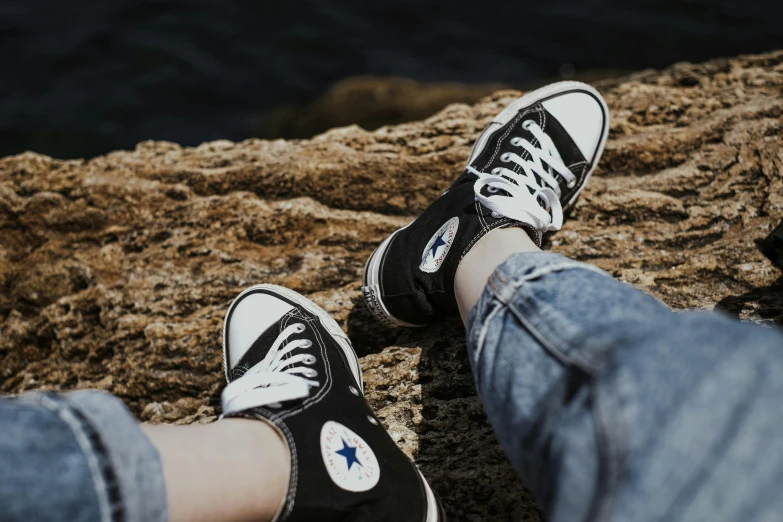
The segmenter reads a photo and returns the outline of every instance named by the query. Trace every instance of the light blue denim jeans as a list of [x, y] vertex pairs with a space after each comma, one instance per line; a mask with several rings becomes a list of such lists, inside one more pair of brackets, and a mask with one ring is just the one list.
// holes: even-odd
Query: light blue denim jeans
[[477, 389], [498, 438], [523, 481], [533, 491], [551, 522], [610, 521], [783, 521], [783, 334], [778, 330], [740, 322], [712, 312], [674, 312], [650, 296], [594, 268], [549, 252], [514, 255], [495, 271], [467, 323], [468, 347]]
[[140, 429], [136, 421], [120, 400], [102, 391], [82, 391], [69, 394], [30, 393], [19, 397], [0, 399], [0, 521], [26, 522], [51, 521], [78, 522], [164, 522], [167, 518], [167, 504], [159, 454]]

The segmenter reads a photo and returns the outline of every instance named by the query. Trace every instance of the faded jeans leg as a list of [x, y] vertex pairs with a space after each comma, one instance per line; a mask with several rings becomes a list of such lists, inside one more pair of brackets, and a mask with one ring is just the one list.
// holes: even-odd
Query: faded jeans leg
[[779, 330], [743, 323], [715, 313], [672, 311], [652, 297], [593, 267], [550, 253], [529, 253], [513, 256], [496, 270], [467, 322], [468, 347], [478, 392], [494, 429], [511, 462], [552, 521], [612, 520], [635, 521], [658, 520], [782, 520], [783, 512], [783, 335]]
[[164, 522], [168, 519], [165, 488], [159, 454], [140, 429], [136, 421], [120, 400], [105, 392], [81, 391], [72, 394], [30, 393], [14, 398], [0, 398], [0, 522], [29, 522], [61, 520], [71, 522]]

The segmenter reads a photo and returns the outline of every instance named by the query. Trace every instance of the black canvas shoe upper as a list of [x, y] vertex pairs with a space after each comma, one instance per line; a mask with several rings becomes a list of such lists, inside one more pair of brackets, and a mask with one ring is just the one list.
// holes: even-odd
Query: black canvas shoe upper
[[237, 416], [261, 420], [274, 426], [286, 441], [291, 455], [291, 474], [287, 498], [277, 521], [405, 521], [431, 522], [443, 519], [432, 492], [412, 462], [396, 445], [376, 418], [364, 399], [358, 361], [345, 335], [336, 323], [318, 306], [292, 291], [272, 285], [258, 285], [242, 293], [229, 308], [224, 327], [224, 359], [228, 385], [223, 395], [224, 416]]
[[493, 229], [514, 226], [524, 228], [540, 247], [544, 233], [559, 229], [565, 212], [574, 204], [602, 151], [608, 130], [608, 112], [600, 95], [588, 86], [575, 82], [561, 82], [522, 97], [497, 116], [480, 137], [473, 150], [466, 169], [443, 195], [433, 202], [413, 223], [397, 231], [378, 248], [370, 259], [365, 270], [363, 293], [366, 303], [378, 318], [390, 325], [423, 325], [439, 316], [450, 314], [457, 310], [453, 284], [458, 264], [476, 242]]

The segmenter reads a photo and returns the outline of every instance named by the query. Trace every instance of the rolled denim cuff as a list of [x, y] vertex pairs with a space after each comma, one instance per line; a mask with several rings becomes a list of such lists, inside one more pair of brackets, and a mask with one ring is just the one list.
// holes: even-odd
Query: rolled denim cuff
[[594, 266], [575, 261], [558, 254], [550, 252], [526, 252], [513, 255], [496, 268], [490, 276], [483, 292], [478, 301], [469, 314], [466, 323], [466, 328], [469, 345], [479, 348], [482, 344], [491, 320], [512, 298], [522, 284], [528, 281], [539, 279], [549, 274], [571, 269], [581, 269], [599, 273], [610, 279], [610, 275]]
[[99, 503], [100, 520], [108, 522], [165, 522], [168, 518], [166, 495], [161, 461], [158, 452], [140, 428], [136, 420], [120, 400], [106, 392], [89, 390], [60, 395], [45, 393], [34, 393], [23, 395], [20, 400], [42, 406], [56, 413], [72, 432], [83, 454], [91, 475]]

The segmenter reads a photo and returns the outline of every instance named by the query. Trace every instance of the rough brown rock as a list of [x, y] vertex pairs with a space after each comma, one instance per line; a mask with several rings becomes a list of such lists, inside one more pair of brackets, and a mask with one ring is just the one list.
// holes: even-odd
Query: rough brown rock
[[[223, 314], [234, 295], [248, 285], [262, 281], [285, 285], [308, 295], [335, 315], [351, 336], [362, 358], [369, 399], [397, 441], [416, 460], [442, 497], [453, 520], [539, 520], [534, 501], [517, 480], [494, 441], [474, 392], [459, 321], [453, 320], [416, 330], [387, 330], [372, 320], [360, 300], [360, 275], [365, 258], [385, 236], [420, 212], [460, 171], [474, 139], [490, 118], [519, 93], [505, 90], [472, 106], [454, 104], [428, 120], [367, 132], [355, 127], [336, 129], [308, 141], [211, 142], [190, 150], [171, 143], [150, 142], [88, 161], [60, 161], [32, 153], [0, 159], [0, 390], [11, 394], [34, 389], [103, 388], [121, 396], [142, 420], [179, 423], [206, 422], [215, 418], [221, 383], [219, 337]], [[594, 264], [680, 308], [712, 308], [718, 303], [735, 315], [770, 324], [783, 324], [783, 278], [754, 245], [783, 217], [783, 143], [783, 52], [699, 64], [680, 64], [664, 72], [645, 72], [601, 85], [613, 114], [610, 139], [601, 165], [564, 230], [548, 240], [551, 249]]]

